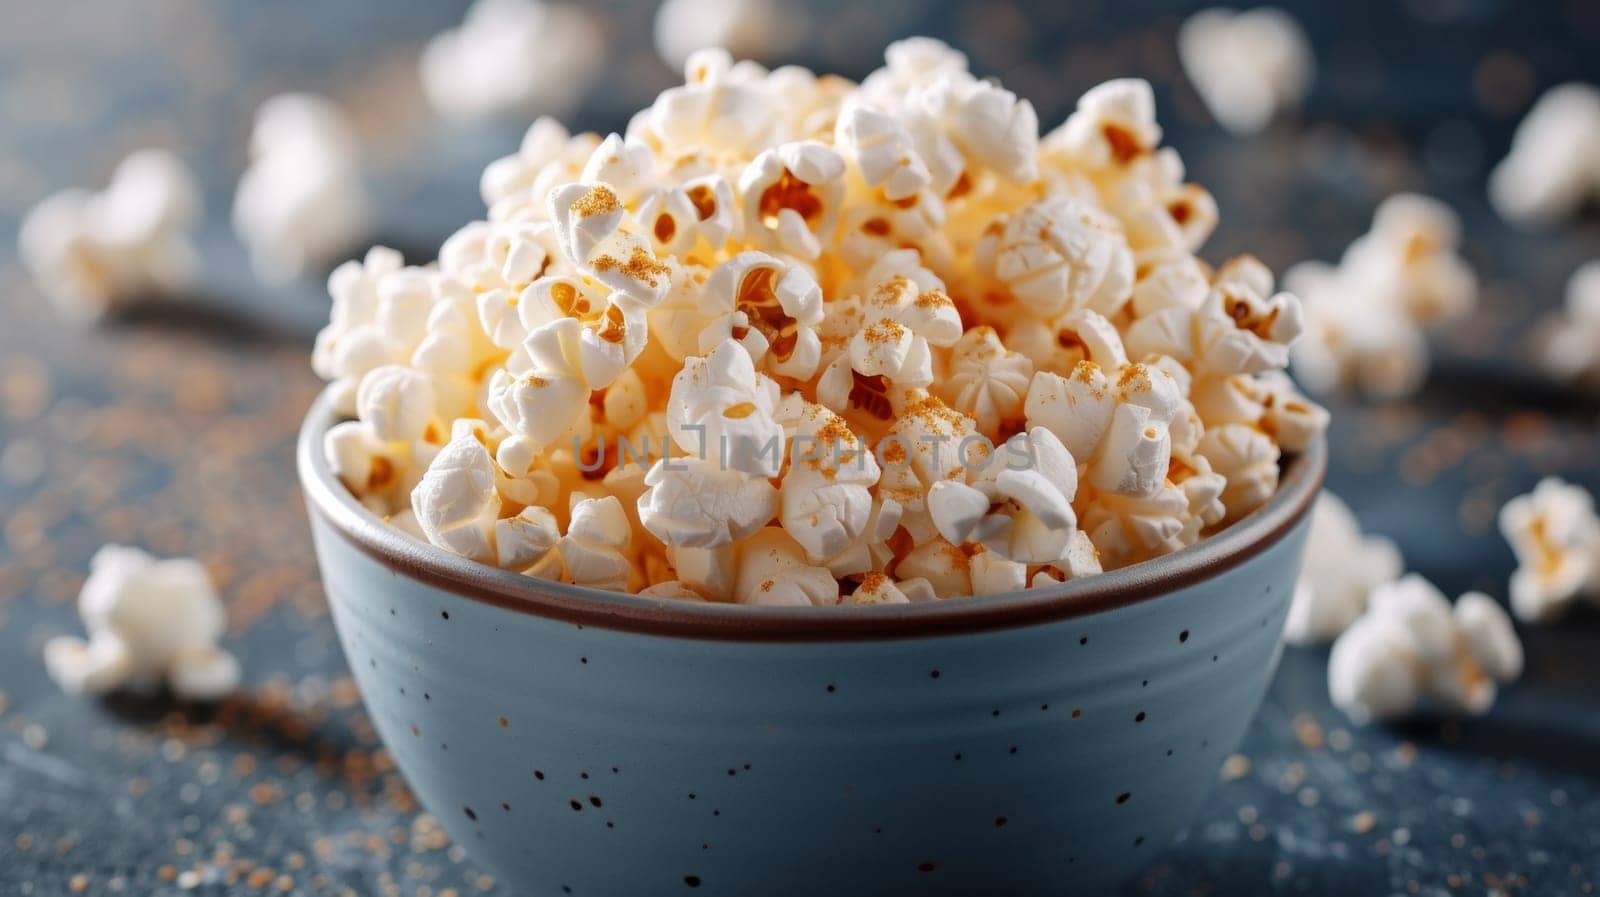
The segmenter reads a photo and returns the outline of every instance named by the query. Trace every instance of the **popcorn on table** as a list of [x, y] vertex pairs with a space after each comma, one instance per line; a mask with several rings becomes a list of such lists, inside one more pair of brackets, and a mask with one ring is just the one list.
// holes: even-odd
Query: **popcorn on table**
[[1600, 517], [1596, 513], [1593, 497], [1585, 489], [1551, 476], [1539, 482], [1532, 492], [1512, 499], [1500, 510], [1499, 527], [1514, 551], [1518, 565], [1510, 580], [1511, 607], [1519, 618], [1529, 621], [1547, 621], [1562, 615], [1579, 596], [1600, 602]]
[[1555, 86], [1542, 95], [1517, 128], [1509, 154], [1491, 171], [1488, 196], [1501, 217], [1518, 224], [1550, 224], [1572, 216], [1600, 196], [1600, 155], [1594, 151], [1600, 140], [1600, 90], [1590, 84], [1576, 82]]
[[1297, 393], [1281, 369], [1304, 325], [1301, 305], [1258, 260], [1243, 256], [1211, 270], [1194, 255], [1216, 222], [1215, 204], [1161, 140], [1150, 85], [1123, 79], [1090, 90], [1062, 125], [1042, 138], [1030, 103], [968, 72], [965, 56], [932, 39], [912, 38], [889, 46], [885, 66], [858, 84], [789, 67], [771, 71], [713, 48], [688, 55], [684, 85], [666, 90], [619, 135], [572, 134], [549, 117], [533, 122], [518, 152], [490, 164], [479, 184], [489, 212], [445, 241], [437, 264], [412, 268], [381, 247], [330, 277], [334, 307], [312, 357], [346, 420], [330, 430], [325, 449], [334, 472], [375, 515], [454, 554], [539, 577], [672, 599], [792, 606], [896, 604], [1011, 591], [1089, 576], [1187, 547], [1264, 503], [1277, 488], [1280, 459], [1320, 439], [1327, 413]]
[[1543, 356], [1543, 362], [1549, 371], [1561, 379], [1600, 383], [1600, 260], [1593, 260], [1583, 265], [1572, 275], [1567, 286], [1565, 308], [1556, 318], [1555, 325], [1550, 332]]
[[101, 694], [127, 687], [140, 688], [158, 687], [163, 680], [179, 698], [214, 700], [236, 689], [241, 676], [237, 660], [217, 644], [225, 629], [225, 611], [202, 564], [190, 558], [159, 560], [137, 548], [106, 544], [91, 559], [91, 571], [79, 595], [78, 610], [89, 636], [88, 641], [68, 635], [50, 639], [43, 649], [48, 674], [67, 692]]
[[201, 201], [196, 179], [181, 159], [167, 151], [150, 149], [132, 153], [119, 163], [106, 190], [69, 189], [51, 195], [32, 208], [22, 221], [18, 241], [19, 256], [38, 286], [64, 316], [81, 322], [140, 299], [179, 290], [191, 282], [200, 265], [189, 231], [200, 215]]
[[598, 74], [605, 55], [604, 38], [596, 21], [580, 6], [528, 0], [475, 0], [460, 26], [437, 35], [424, 47], [419, 66], [425, 95], [438, 114], [453, 119], [467, 120], [500, 117], [522, 112], [563, 113], [574, 106]]
[[232, 214], [234, 230], [249, 250], [254, 271], [264, 282], [281, 283], [301, 277], [354, 248], [370, 227], [370, 202], [363, 183], [357, 137], [344, 112], [325, 97], [299, 93], [274, 96], [258, 108], [250, 143], [250, 164], [238, 183]]
[[680, 70], [694, 51], [709, 48], [720, 48], [742, 57], [768, 60], [794, 46], [804, 34], [807, 24], [799, 5], [765, 0], [664, 0], [656, 11], [653, 29], [655, 49], [668, 66]]
[[1393, 399], [1413, 394], [1421, 385], [1428, 369], [1427, 329], [1468, 316], [1476, 306], [1478, 288], [1476, 275], [1459, 254], [1460, 222], [1454, 211], [1440, 201], [1414, 194], [1395, 194], [1377, 208], [1370, 231], [1349, 245], [1337, 267], [1314, 261], [1295, 265], [1285, 276], [1286, 285], [1302, 297], [1305, 335], [1293, 348], [1293, 368], [1297, 378], [1315, 393], [1348, 387], [1375, 399]]
[[1334, 642], [1328, 668], [1328, 683], [1332, 702], [1356, 722], [1404, 718], [1428, 700], [1445, 712], [1483, 715], [1493, 706], [1498, 686], [1516, 680], [1523, 670], [1523, 649], [1507, 613], [1491, 598], [1479, 592], [1466, 592], [1453, 605], [1437, 588], [1419, 575], [1412, 574], [1374, 589], [1368, 609]]
[[1398, 547], [1387, 537], [1364, 535], [1351, 509], [1332, 492], [1322, 491], [1314, 508], [1304, 563], [1285, 626], [1285, 639], [1302, 644], [1329, 641], [1344, 632], [1367, 608], [1369, 596], [1378, 587], [1399, 578], [1405, 569]]
[[1259, 7], [1243, 12], [1220, 8], [1201, 10], [1185, 21], [1178, 34], [1178, 55], [1189, 79], [1218, 123], [1232, 133], [1244, 135], [1261, 132], [1275, 116], [1297, 108], [1308, 90], [1315, 69], [1310, 45], [1299, 23], [1282, 9]]

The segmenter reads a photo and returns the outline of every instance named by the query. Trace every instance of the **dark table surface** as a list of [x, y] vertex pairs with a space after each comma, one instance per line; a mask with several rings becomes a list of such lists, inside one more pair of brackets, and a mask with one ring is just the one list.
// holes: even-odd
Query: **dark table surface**
[[[0, 358], [0, 895], [237, 893], [453, 896], [505, 892], [415, 802], [377, 740], [340, 655], [313, 564], [290, 454], [294, 429], [319, 385], [307, 367], [308, 345], [328, 306], [318, 283], [268, 291], [253, 281], [226, 219], [255, 103], [282, 89], [323, 91], [354, 111], [383, 222], [375, 236], [421, 263], [454, 227], [480, 213], [474, 183], [483, 164], [517, 145], [519, 125], [446, 126], [429, 114], [416, 86], [415, 52], [428, 35], [459, 20], [462, 3], [58, 3], [0, 3]], [[1224, 221], [1205, 254], [1214, 261], [1248, 249], [1278, 269], [1305, 258], [1334, 259], [1388, 192], [1414, 188], [1448, 199], [1466, 220], [1466, 252], [1484, 282], [1480, 311], [1434, 338], [1436, 368], [1422, 396], [1382, 407], [1334, 401], [1332, 485], [1372, 528], [1397, 538], [1411, 566], [1453, 593], [1476, 586], [1502, 598], [1513, 560], [1492, 523], [1499, 504], [1551, 472], [1600, 488], [1600, 402], [1542, 379], [1528, 337], [1579, 263], [1600, 255], [1600, 224], [1592, 217], [1556, 231], [1512, 231], [1486, 207], [1482, 180], [1537, 91], [1566, 79], [1600, 80], [1600, 4], [1464, 0], [1290, 4], [1313, 35], [1320, 73], [1306, 112], [1259, 137], [1240, 141], [1217, 132], [1174, 64], [1173, 36], [1186, 8], [1144, 3], [900, 3], [824, 3], [796, 60], [816, 68], [864, 75], [888, 39], [919, 31], [951, 39], [1038, 107], [1047, 128], [1060, 120], [1082, 90], [1110, 76], [1138, 74], [1155, 82], [1169, 139], [1220, 200]], [[1522, 628], [1529, 669], [1483, 720], [1424, 719], [1399, 728], [1353, 728], [1327, 703], [1324, 649], [1289, 649], [1261, 714], [1189, 833], [1127, 890], [1132, 894], [1592, 894], [1600, 865], [1600, 614], [1588, 611], [1557, 625]], [[202, 287], [176, 301], [84, 331], [62, 326], [17, 265], [11, 236], [24, 209], [46, 193], [72, 184], [101, 184], [120, 155], [147, 144], [173, 147], [194, 163], [207, 191]], [[107, 540], [203, 558], [229, 601], [229, 645], [243, 661], [246, 688], [216, 709], [127, 696], [100, 702], [64, 697], [45, 676], [39, 653], [47, 637], [78, 630], [73, 604], [89, 555]], [[647, 48], [648, 7], [610, 3], [600, 9], [617, 56], [572, 123], [610, 130], [674, 77]]]

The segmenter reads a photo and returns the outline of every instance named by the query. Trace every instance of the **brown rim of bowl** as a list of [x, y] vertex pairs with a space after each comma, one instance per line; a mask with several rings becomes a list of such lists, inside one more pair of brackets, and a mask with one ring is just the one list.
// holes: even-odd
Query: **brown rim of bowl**
[[323, 435], [337, 420], [326, 390], [311, 407], [298, 438], [297, 465], [309, 512], [320, 517], [346, 541], [401, 575], [474, 601], [508, 610], [586, 626], [663, 636], [738, 642], [816, 642], [902, 639], [977, 632], [1087, 616], [1164, 595], [1217, 576], [1248, 561], [1285, 537], [1305, 517], [1320, 489], [1326, 465], [1326, 445], [1322, 439], [1287, 463], [1277, 492], [1268, 503], [1217, 534], [1170, 555], [1059, 586], [999, 595], [908, 605], [823, 608], [783, 608], [651, 599], [536, 579], [457, 557], [393, 528], [364, 508], [332, 473], [322, 450]]

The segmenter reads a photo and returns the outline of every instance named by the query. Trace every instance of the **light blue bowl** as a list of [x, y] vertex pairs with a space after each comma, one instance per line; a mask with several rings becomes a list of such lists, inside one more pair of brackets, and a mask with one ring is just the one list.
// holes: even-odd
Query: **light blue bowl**
[[669, 603], [546, 583], [464, 561], [389, 528], [362, 509], [330, 473], [319, 446], [335, 416], [325, 398], [312, 407], [297, 452], [322, 574], [340, 638], [372, 718], [402, 773], [449, 833], [519, 895], [726, 895], [1099, 893], [1147, 865], [1190, 819], [1255, 712], [1279, 656], [1279, 638], [1325, 460], [1321, 444], [1288, 465], [1279, 492], [1266, 507], [1203, 544], [1150, 563], [1052, 589], [927, 605], [824, 609], [790, 609]]

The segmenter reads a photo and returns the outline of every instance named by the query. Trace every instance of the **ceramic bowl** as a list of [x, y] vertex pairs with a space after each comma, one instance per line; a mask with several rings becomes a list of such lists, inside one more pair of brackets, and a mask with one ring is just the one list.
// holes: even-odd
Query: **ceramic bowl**
[[1152, 562], [1051, 589], [926, 605], [793, 609], [668, 602], [547, 583], [465, 561], [392, 529], [363, 509], [331, 474], [319, 447], [335, 416], [325, 397], [312, 408], [301, 433], [298, 461], [323, 579], [341, 642], [375, 726], [418, 797], [452, 835], [518, 895], [722, 895], [1099, 893], [1147, 865], [1191, 818], [1258, 707], [1280, 653], [1280, 635], [1325, 461], [1321, 445], [1288, 463], [1279, 492], [1267, 506], [1202, 544]]

